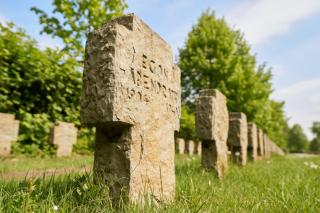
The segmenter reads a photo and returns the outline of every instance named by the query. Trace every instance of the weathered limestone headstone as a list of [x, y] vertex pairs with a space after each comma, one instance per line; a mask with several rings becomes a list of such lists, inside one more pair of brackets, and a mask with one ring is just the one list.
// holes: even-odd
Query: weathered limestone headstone
[[217, 90], [213, 89], [200, 90], [199, 96], [196, 101], [196, 129], [198, 137], [202, 140], [201, 157], [202, 165], [205, 169], [209, 171], [214, 170], [219, 178], [222, 178], [226, 172], [228, 168], [227, 147], [227, 142], [229, 123], [229, 117], [226, 102], [226, 97], [221, 93]]
[[187, 139], [189, 140], [185, 140], [186, 144], [185, 142], [186, 146], [185, 153], [191, 155], [193, 155], [195, 151], [195, 144], [193, 140]]
[[257, 128], [255, 124], [253, 123], [249, 123], [248, 126], [248, 156], [250, 160], [255, 161], [257, 160], [257, 158], [258, 152], [257, 154], [258, 148], [258, 141]]
[[272, 141], [270, 141], [270, 150], [272, 154], [283, 155], [281, 156], [285, 155], [284, 151], [277, 145]]
[[264, 157], [264, 147], [263, 136], [263, 132], [259, 127], [258, 129], [258, 155], [260, 159]]
[[15, 120], [15, 116], [11, 114], [4, 113], [0, 113], [0, 156], [5, 156], [9, 155], [11, 150], [11, 146], [12, 142], [16, 141], [18, 137], [19, 127], [19, 121]]
[[185, 148], [185, 140], [182, 138], [176, 138], [176, 152], [179, 154], [184, 154]]
[[270, 147], [269, 138], [265, 133], [264, 136], [264, 146], [265, 156], [266, 158], [270, 158], [271, 156]]
[[238, 112], [232, 112], [230, 113], [229, 114], [230, 118], [229, 119], [229, 126], [228, 143], [228, 147], [231, 152], [231, 157], [233, 161], [240, 165], [245, 165], [247, 161], [247, 157], [248, 137], [248, 129], [246, 116], [244, 113]]
[[175, 191], [174, 144], [174, 131], [179, 130], [180, 107], [180, 71], [173, 61], [173, 54], [171, 48], [165, 41], [134, 14], [129, 14], [110, 21], [100, 28], [89, 34], [86, 46], [85, 62], [83, 82], [83, 91], [81, 105], [81, 121], [84, 126], [96, 126], [96, 134], [94, 164], [94, 172], [96, 181], [104, 182], [110, 186], [110, 192], [115, 201], [123, 194], [127, 195], [129, 200], [141, 203], [145, 197], [159, 201], [169, 201], [174, 199]]
[[50, 141], [51, 143], [56, 145], [57, 146], [56, 155], [57, 157], [70, 156], [72, 153], [72, 149], [77, 140], [77, 129], [74, 125], [73, 123], [62, 122], [58, 122], [57, 125], [53, 126], [51, 130], [51, 134]]
[[196, 142], [195, 140], [195, 147], [194, 154], [199, 155], [201, 155], [201, 148], [202, 144], [201, 146], [201, 141], [197, 140]]

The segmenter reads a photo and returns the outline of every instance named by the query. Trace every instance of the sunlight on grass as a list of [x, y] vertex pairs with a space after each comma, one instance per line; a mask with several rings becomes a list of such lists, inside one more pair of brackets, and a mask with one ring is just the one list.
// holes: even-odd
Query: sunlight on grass
[[176, 172], [177, 180], [176, 201], [170, 204], [137, 206], [132, 204], [120, 205], [116, 209], [112, 206], [112, 202], [108, 195], [108, 190], [106, 186], [94, 184], [91, 173], [81, 174], [74, 174], [44, 179], [4, 182], [0, 180], [0, 211], [5, 212], [18, 211], [22, 209], [26, 212], [75, 212], [110, 212], [114, 211], [129, 212], [183, 212], [217, 212], [259, 212], [263, 211], [274, 212], [294, 212], [298, 211], [309, 212], [318, 212], [320, 208], [320, 168], [311, 165], [320, 165], [320, 158], [296, 159], [288, 159], [284, 157], [274, 157], [269, 160], [251, 163], [244, 167], [238, 167], [231, 164], [228, 174], [224, 180], [220, 181], [211, 173], [205, 172], [200, 168], [200, 157], [176, 156]]

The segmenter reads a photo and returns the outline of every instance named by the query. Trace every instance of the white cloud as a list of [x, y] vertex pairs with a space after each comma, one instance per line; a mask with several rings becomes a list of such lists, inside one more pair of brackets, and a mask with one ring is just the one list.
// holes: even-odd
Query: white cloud
[[[311, 80], [305, 80], [292, 85], [283, 89], [281, 89], [275, 93], [276, 95], [277, 96], [285, 98], [289, 98], [293, 97], [297, 95], [305, 94], [307, 92], [312, 91], [316, 91], [316, 90], [320, 91], [320, 79], [313, 79]], [[320, 97], [320, 92], [319, 95]]]
[[7, 21], [9, 20], [4, 17], [0, 15], [0, 23], [2, 24], [6, 24], [6, 22], [9, 22]]
[[57, 48], [61, 49], [63, 46], [61, 42], [60, 42], [56, 39], [51, 38], [50, 36], [44, 35], [39, 35], [38, 37], [37, 35], [36, 41], [37, 39], [40, 48], [43, 49], [48, 48], [46, 47], [53, 48]]
[[226, 17], [230, 23], [243, 31], [251, 44], [261, 44], [274, 36], [283, 34], [289, 31], [296, 23], [313, 15], [320, 13], [320, 0], [248, 0], [243, 3], [239, 4], [228, 13]]
[[278, 100], [285, 100], [286, 104], [285, 109], [287, 114], [290, 118], [290, 124], [298, 123], [301, 124], [310, 139], [313, 137], [310, 131], [311, 126], [313, 121], [320, 121], [320, 78], [315, 78], [317, 79], [306, 80], [296, 83], [285, 88], [279, 90], [274, 93], [273, 97]]

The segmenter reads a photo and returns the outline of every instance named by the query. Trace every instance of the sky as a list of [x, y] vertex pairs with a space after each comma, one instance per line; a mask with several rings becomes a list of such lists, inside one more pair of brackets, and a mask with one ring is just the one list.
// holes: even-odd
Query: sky
[[[200, 0], [127, 0], [128, 7], [127, 12], [132, 12], [136, 14], [165, 39], [173, 48], [175, 55], [179, 54], [177, 49], [183, 46], [189, 32], [203, 11], [209, 8], [215, 11], [218, 17], [224, 17], [230, 26], [241, 30], [252, 47], [252, 53], [256, 55], [259, 63], [266, 63], [273, 71], [273, 85], [274, 91], [272, 98], [286, 102], [285, 109], [286, 113], [289, 118], [289, 124], [299, 123], [304, 129], [308, 137], [312, 138], [310, 127], [313, 121], [320, 121], [320, 0]], [[41, 47], [53, 47], [62, 45], [60, 41], [45, 35], [40, 35], [41, 27], [35, 14], [30, 11], [30, 7], [35, 6], [48, 12], [52, 11], [51, 0], [0, 0], [0, 22], [11, 21], [25, 29], [27, 33], [36, 39]]]

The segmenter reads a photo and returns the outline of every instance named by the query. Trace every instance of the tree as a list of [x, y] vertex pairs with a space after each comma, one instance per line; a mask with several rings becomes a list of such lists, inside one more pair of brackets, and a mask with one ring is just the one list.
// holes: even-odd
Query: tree
[[311, 128], [311, 130], [315, 136], [315, 138], [311, 141], [310, 146], [310, 151], [319, 153], [320, 151], [320, 122], [313, 122], [313, 124]]
[[313, 139], [310, 143], [310, 151], [317, 153], [320, 153], [320, 137], [317, 137]]
[[271, 77], [271, 69], [266, 66], [266, 64], [258, 65], [255, 56], [250, 53], [250, 48], [240, 31], [234, 30], [229, 27], [224, 19], [217, 19], [213, 11], [207, 10], [200, 17], [197, 24], [193, 26], [183, 47], [179, 51], [179, 66], [182, 72], [182, 100], [192, 111], [194, 108], [194, 100], [200, 89], [215, 88], [220, 90], [228, 99], [227, 103], [229, 111], [244, 112], [247, 116], [248, 120], [254, 122], [267, 133], [275, 143], [285, 145], [285, 130], [287, 125], [287, 121], [283, 109], [284, 103], [271, 100], [270, 96], [272, 92]]
[[82, 59], [84, 51], [84, 42], [89, 32], [100, 27], [103, 23], [116, 17], [122, 15], [127, 6], [124, 0], [53, 0], [52, 7], [53, 5], [53, 16], [49, 16], [46, 12], [36, 7], [32, 7], [31, 10], [35, 12], [39, 17], [39, 21], [43, 26], [41, 33], [45, 33], [61, 39], [65, 45], [64, 49], [73, 56]]
[[296, 124], [289, 130], [288, 139], [288, 147], [291, 152], [302, 152], [307, 150], [308, 146], [308, 140], [306, 136], [303, 131], [302, 127], [298, 124]]
[[26, 35], [24, 31], [18, 28], [12, 23], [5, 25], [0, 24], [0, 111], [3, 112], [15, 114], [20, 121], [19, 147], [14, 147], [22, 152], [36, 152], [37, 149], [50, 152], [47, 141], [50, 125], [58, 120], [68, 122], [72, 122], [79, 126], [79, 110], [81, 86], [81, 73], [76, 69], [78, 62], [59, 51], [51, 49], [40, 50], [35, 41]]
[[9, 112], [17, 114], [22, 110], [29, 113], [36, 114], [44, 113], [48, 114], [51, 120], [56, 120], [58, 119], [73, 122], [78, 121], [79, 106], [80, 102], [79, 98], [81, 90], [81, 73], [75, 69], [77, 62], [73, 59], [69, 57], [65, 57], [64, 53], [52, 49], [40, 50], [37, 45], [37, 43], [24, 33], [24, 31], [16, 27], [12, 24], [5, 26], [0, 24], [0, 111]]

